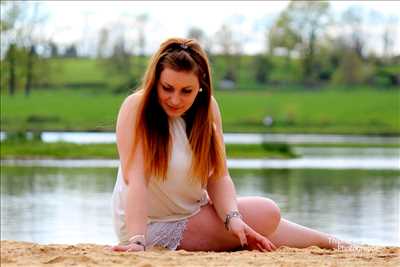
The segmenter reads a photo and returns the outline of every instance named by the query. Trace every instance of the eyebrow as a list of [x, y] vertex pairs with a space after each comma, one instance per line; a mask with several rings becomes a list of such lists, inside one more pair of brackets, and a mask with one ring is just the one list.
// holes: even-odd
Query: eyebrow
[[[164, 86], [175, 88], [175, 87], [171, 85], [166, 82], [161, 82], [165, 85]], [[192, 89], [192, 86], [185, 86], [187, 87], [183, 87], [182, 90], [185, 89]]]

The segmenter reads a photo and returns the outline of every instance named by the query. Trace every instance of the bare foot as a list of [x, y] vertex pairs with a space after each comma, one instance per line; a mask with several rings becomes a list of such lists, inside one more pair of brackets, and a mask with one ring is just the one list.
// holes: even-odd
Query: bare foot
[[358, 246], [349, 242], [332, 237], [333, 238], [329, 238], [329, 245], [331, 249], [344, 250], [349, 250], [353, 249], [357, 247]]

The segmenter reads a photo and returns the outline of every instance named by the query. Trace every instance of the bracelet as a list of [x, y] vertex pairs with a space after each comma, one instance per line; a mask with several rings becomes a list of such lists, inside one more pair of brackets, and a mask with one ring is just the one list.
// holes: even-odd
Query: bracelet
[[241, 218], [242, 220], [242, 215], [238, 212], [240, 211], [230, 211], [226, 216], [224, 224], [226, 229], [229, 231], [229, 223], [232, 218], [237, 217]]
[[141, 246], [145, 249], [143, 250], [146, 251], [146, 247], [145, 236], [143, 235], [136, 235], [132, 236], [129, 240], [129, 243], [132, 244], [136, 244]]

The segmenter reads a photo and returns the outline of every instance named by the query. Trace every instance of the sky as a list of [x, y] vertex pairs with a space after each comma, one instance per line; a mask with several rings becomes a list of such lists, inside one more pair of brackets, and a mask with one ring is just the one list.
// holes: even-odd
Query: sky
[[[134, 19], [139, 15], [147, 13], [148, 19], [145, 25], [146, 49], [147, 54], [153, 53], [164, 39], [173, 36], [186, 37], [190, 27], [199, 27], [212, 39], [223, 24], [234, 26], [235, 36], [243, 41], [243, 52], [250, 54], [262, 52], [265, 48], [266, 39], [265, 34], [267, 27], [271, 26], [281, 11], [288, 5], [289, 1], [154, 1], [40, 1], [41, 9], [48, 15], [43, 31], [58, 43], [65, 45], [76, 42], [80, 44], [83, 53], [94, 53], [94, 47], [97, 43], [98, 33], [101, 28], [107, 26], [114, 32], [120, 32], [124, 28], [127, 41], [132, 40], [132, 46], [137, 38], [138, 34]], [[378, 18], [391, 18], [400, 26], [400, 1], [330, 1], [331, 9], [334, 14], [340, 14], [348, 8], [356, 6], [361, 9], [366, 19], [365, 29], [368, 38], [381, 40], [383, 25]], [[372, 41], [370, 49], [380, 51], [382, 48], [378, 41]], [[400, 45], [400, 30], [397, 30], [396, 43]], [[400, 48], [396, 48], [399, 53]]]

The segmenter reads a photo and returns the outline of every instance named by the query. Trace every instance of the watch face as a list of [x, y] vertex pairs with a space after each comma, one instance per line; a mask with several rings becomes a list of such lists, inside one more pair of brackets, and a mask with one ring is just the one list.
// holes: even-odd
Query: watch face
[[228, 225], [230, 220], [230, 219], [234, 217], [238, 217], [242, 218], [241, 214], [237, 211], [233, 211], [229, 212], [226, 216], [225, 223], [224, 221], [225, 227], [228, 231], [229, 229]]

